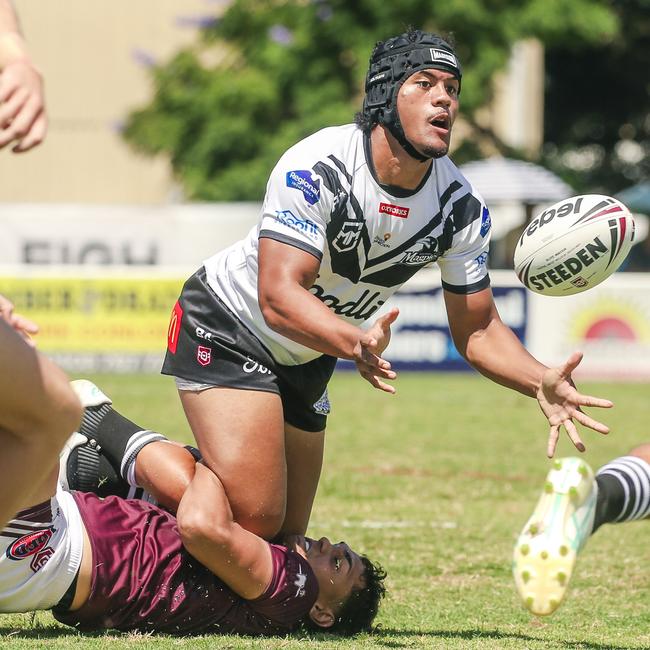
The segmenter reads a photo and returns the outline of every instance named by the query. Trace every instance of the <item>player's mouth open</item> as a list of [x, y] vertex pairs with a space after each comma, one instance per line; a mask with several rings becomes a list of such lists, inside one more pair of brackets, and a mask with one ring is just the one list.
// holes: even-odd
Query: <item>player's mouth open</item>
[[447, 130], [449, 127], [449, 117], [447, 113], [440, 113], [430, 120], [430, 124], [435, 127]]

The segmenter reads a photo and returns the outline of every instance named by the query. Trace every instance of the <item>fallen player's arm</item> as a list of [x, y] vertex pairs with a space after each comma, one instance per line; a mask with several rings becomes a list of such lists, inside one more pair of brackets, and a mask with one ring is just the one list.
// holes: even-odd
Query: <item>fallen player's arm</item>
[[[245, 599], [253, 599], [262, 595], [271, 582], [273, 571], [271, 550], [267, 542], [243, 528], [234, 521], [232, 512], [222, 484], [217, 476], [201, 463], [197, 463], [194, 476], [180, 502], [177, 513], [178, 526], [182, 541], [189, 553], [221, 579], [234, 591]], [[194, 506], [198, 502], [209, 505], [199, 510]]]

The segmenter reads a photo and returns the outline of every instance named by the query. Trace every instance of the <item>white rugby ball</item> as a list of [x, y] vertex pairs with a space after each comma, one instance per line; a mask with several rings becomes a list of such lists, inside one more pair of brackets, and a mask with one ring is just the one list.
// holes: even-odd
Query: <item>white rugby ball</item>
[[526, 227], [519, 238], [514, 255], [514, 269], [520, 281], [530, 290], [543, 295], [560, 296], [576, 294], [596, 286], [617, 270], [627, 255], [634, 240], [635, 226], [633, 216], [623, 204], [614, 198], [602, 195], [580, 195], [561, 201], [547, 208], [535, 217]]

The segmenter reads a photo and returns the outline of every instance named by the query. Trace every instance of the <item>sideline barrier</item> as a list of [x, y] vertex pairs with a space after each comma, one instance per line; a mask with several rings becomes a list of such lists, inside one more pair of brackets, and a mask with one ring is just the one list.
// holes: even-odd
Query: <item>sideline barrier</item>
[[[184, 281], [195, 269], [191, 267], [156, 267], [22, 266], [0, 267], [0, 292], [12, 299], [18, 311], [39, 323], [38, 347], [71, 372], [117, 372], [158, 371], [164, 354], [170, 313]], [[511, 271], [492, 271], [491, 276], [494, 295], [502, 318], [535, 356], [548, 365], [560, 364], [574, 349], [584, 350], [585, 358], [576, 375], [597, 378], [650, 379], [650, 275], [617, 273], [600, 286], [582, 294], [561, 298], [544, 297], [524, 290]], [[394, 305], [400, 308], [387, 357], [398, 370], [456, 371], [470, 369], [456, 350], [449, 334], [443, 296], [437, 270], [420, 271], [376, 316]], [[353, 363], [341, 362], [341, 368], [353, 368]]]

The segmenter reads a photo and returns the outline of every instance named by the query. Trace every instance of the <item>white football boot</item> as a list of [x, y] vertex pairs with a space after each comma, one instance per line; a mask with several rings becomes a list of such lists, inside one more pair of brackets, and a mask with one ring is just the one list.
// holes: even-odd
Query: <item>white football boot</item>
[[524, 527], [514, 548], [513, 573], [517, 590], [526, 608], [534, 614], [540, 616], [552, 614], [559, 606], [565, 596], [578, 555], [592, 532], [598, 488], [593, 472], [587, 463], [576, 457], [555, 460], [546, 480], [543, 492], [532, 515]]
[[[97, 453], [99, 449], [96, 441], [87, 439], [88, 437], [78, 432], [73, 432], [64, 445], [59, 458], [59, 482], [62, 488], [67, 491], [76, 486], [70, 486], [70, 480], [68, 464], [68, 460], [73, 450], [79, 447], [84, 447], [84, 451], [80, 453], [84, 456], [77, 461], [82, 474], [88, 472], [91, 476], [96, 470], [95, 465], [98, 464]], [[89, 380], [72, 380], [71, 386], [77, 395], [84, 409], [90, 407], [98, 407], [105, 404], [112, 404], [111, 400], [95, 385]]]

